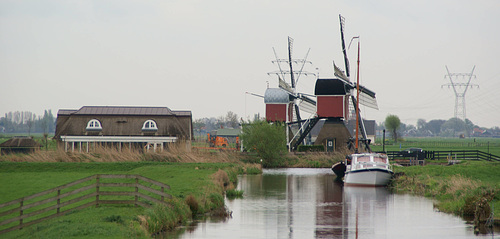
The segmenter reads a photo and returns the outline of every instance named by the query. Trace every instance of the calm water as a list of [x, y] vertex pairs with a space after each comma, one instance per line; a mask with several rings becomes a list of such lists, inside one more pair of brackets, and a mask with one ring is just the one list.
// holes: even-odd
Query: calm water
[[500, 238], [496, 235], [474, 236], [472, 225], [466, 224], [461, 218], [435, 211], [433, 207], [433, 202], [425, 198], [406, 195], [391, 194], [384, 188], [344, 187], [334, 181], [335, 177], [329, 169], [282, 169], [278, 170], [265, 170], [262, 175], [240, 176], [238, 188], [244, 191], [244, 199], [227, 200], [227, 206], [232, 212], [232, 218], [222, 221], [208, 221], [198, 222], [173, 238], [212, 238], [216, 239], [229, 238]]

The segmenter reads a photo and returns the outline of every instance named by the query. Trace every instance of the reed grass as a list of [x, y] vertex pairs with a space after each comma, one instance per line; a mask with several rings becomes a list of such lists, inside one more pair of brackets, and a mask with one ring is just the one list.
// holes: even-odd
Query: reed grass
[[123, 148], [121, 151], [116, 148], [99, 146], [93, 147], [90, 152], [66, 152], [61, 148], [53, 150], [38, 150], [29, 154], [9, 154], [0, 156], [0, 161], [7, 162], [139, 162], [143, 161], [164, 162], [200, 163], [214, 163], [218, 162], [233, 163], [238, 161], [238, 154], [234, 152], [226, 152], [224, 151], [213, 153], [201, 150], [192, 149], [184, 142], [171, 144], [161, 152], [158, 148], [156, 152], [143, 152], [142, 150]]
[[435, 206], [442, 211], [462, 216], [473, 216], [477, 205], [481, 200], [485, 200], [491, 204], [494, 208], [495, 218], [500, 220], [500, 174], [498, 174], [500, 167], [500, 163], [481, 161], [476, 162], [468, 161], [460, 164], [451, 166], [439, 165], [414, 166], [410, 167], [394, 167], [396, 175], [390, 187], [397, 192], [407, 193], [434, 198], [437, 200]]

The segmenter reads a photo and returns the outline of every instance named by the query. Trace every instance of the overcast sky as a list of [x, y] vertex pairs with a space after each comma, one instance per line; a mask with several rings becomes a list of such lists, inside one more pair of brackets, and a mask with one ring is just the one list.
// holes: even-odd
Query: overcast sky
[[[246, 119], [256, 113], [265, 114], [264, 100], [244, 93], [250, 92], [264, 95], [267, 85], [277, 88], [277, 78], [266, 74], [278, 69], [270, 62], [274, 59], [273, 46], [279, 56], [284, 58], [287, 53], [287, 36], [294, 38], [293, 57], [302, 58], [311, 47], [308, 59], [314, 63], [305, 69], [323, 77], [333, 77], [333, 61], [343, 68], [338, 15], [342, 14], [346, 20], [346, 38], [361, 36], [361, 84], [376, 92], [380, 111], [364, 110], [364, 117], [382, 122], [388, 114], [398, 115], [403, 123], [414, 124], [419, 119], [448, 119], [454, 116], [455, 95], [452, 89], [440, 86], [451, 82], [445, 77], [447, 65], [451, 73], [470, 73], [474, 65], [476, 78], [470, 82], [479, 86], [466, 92], [467, 117], [474, 123], [485, 127], [500, 126], [500, 1], [492, 0], [465, 1], [461, 0], [377, 1], [340, 1], [240, 0], [236, 1], [176, 0], [147, 1], [141, 0], [70, 0], [66, 1], [46, 0], [42, 1], [2, 0], [0, 4], [0, 115], [13, 111], [30, 111], [41, 115], [44, 109], [52, 109], [54, 114], [60, 109], [77, 109], [83, 106], [166, 106], [174, 110], [191, 110], [194, 118], [222, 116], [231, 111]], [[300, 92], [313, 93], [316, 77], [301, 77], [298, 87]], [[356, 48], [352, 46], [348, 53], [353, 67], [356, 60]]]

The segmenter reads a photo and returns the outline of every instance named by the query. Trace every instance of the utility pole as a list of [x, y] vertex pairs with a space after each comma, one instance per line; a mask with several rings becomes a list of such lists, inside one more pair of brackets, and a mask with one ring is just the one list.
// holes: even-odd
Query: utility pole
[[[475, 65], [470, 73], [450, 73], [450, 72], [447, 66], [445, 66], [447, 71], [447, 75], [445, 75], [445, 80], [447, 77], [450, 81], [450, 83], [441, 85], [441, 87], [448, 86], [448, 88], [452, 88], [455, 94], [455, 104], [454, 117], [465, 121], [466, 117], [466, 110], [465, 95], [468, 89], [475, 87], [479, 88], [479, 85], [470, 83], [472, 78], [477, 78], [473, 74], [475, 67]], [[457, 82], [459, 78], [463, 78], [461, 82]]]

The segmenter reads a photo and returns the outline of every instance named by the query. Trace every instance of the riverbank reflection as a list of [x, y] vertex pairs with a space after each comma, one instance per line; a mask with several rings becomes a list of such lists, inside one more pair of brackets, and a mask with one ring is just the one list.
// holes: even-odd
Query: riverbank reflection
[[233, 211], [232, 218], [223, 222], [215, 222], [208, 220], [197, 223], [181, 234], [166, 236], [172, 238], [328, 238], [476, 238], [473, 233], [473, 228], [458, 217], [435, 211], [431, 200], [420, 197], [393, 194], [384, 188], [369, 188], [344, 186], [335, 180], [334, 176], [329, 169], [281, 169], [277, 170], [265, 170], [262, 175], [244, 175], [239, 177], [238, 189], [244, 191], [244, 198], [226, 201], [228, 208]]

